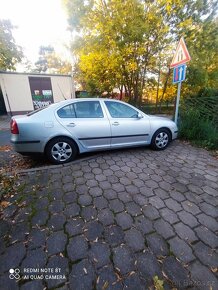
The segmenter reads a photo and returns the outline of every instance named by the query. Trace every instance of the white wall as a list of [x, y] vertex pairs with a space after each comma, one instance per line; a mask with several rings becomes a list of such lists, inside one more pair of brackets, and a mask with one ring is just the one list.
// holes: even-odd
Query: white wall
[[[75, 98], [75, 90], [73, 86], [72, 76], [66, 76], [38, 74], [33, 74], [11, 73], [0, 73], [0, 84], [2, 91], [4, 99], [7, 112], [28, 112], [33, 110], [33, 105], [28, 76], [29, 77], [51, 77], [51, 82], [53, 94], [54, 102], [61, 101], [65, 99]], [[10, 104], [9, 108], [8, 100]]]

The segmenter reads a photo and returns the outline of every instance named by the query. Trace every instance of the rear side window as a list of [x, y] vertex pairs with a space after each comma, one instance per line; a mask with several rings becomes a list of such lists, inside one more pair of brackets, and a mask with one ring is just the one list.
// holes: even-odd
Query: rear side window
[[74, 107], [76, 116], [78, 118], [103, 118], [103, 112], [99, 101], [84, 101], [82, 102], [78, 102], [74, 103]]
[[71, 105], [68, 105], [58, 110], [57, 113], [60, 118], [74, 118], [76, 117], [74, 108], [73, 104], [69, 104]]
[[76, 102], [72, 104], [66, 106], [58, 110], [57, 113], [60, 118], [102, 118], [104, 117], [102, 109], [99, 101], [84, 101], [82, 102]]

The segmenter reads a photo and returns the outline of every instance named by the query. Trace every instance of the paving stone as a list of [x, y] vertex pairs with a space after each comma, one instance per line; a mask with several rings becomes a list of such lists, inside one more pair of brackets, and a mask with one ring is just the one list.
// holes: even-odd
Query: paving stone
[[154, 276], [156, 276], [157, 275], [161, 280], [162, 276], [161, 269], [156, 258], [155, 257], [150, 251], [146, 251], [145, 253], [141, 253], [137, 255], [137, 266], [140, 276], [147, 281], [153, 281]]
[[214, 232], [218, 231], [218, 222], [213, 218], [207, 215], [202, 213], [203, 214], [198, 215], [197, 218], [201, 224], [205, 226], [209, 229]]
[[10, 232], [10, 239], [11, 243], [14, 243], [16, 241], [25, 241], [26, 237], [29, 233], [29, 227], [27, 223], [23, 222], [12, 226]]
[[134, 252], [143, 250], [145, 247], [145, 241], [143, 235], [136, 229], [132, 229], [125, 231], [125, 240], [127, 244]]
[[122, 202], [118, 199], [113, 199], [115, 200], [111, 200], [109, 204], [110, 209], [115, 213], [118, 213], [124, 210], [124, 206]]
[[[57, 288], [57, 287], [64, 283], [68, 281], [69, 267], [68, 263], [68, 259], [64, 257], [56, 256], [52, 256], [54, 257], [49, 258], [48, 265], [47, 263], [47, 268], [49, 268], [53, 269], [54, 273], [50, 273], [53, 275], [59, 275], [58, 279], [50, 279], [46, 280], [49, 289], [52, 288], [58, 289]], [[54, 269], [58, 269], [59, 271], [57, 274]]]
[[187, 186], [179, 182], [175, 182], [177, 183], [173, 183], [172, 185], [174, 189], [182, 193], [184, 193], [188, 191], [188, 190]]
[[[20, 289], [23, 290], [42, 290], [44, 287], [42, 283], [42, 281], [38, 280], [33, 280], [35, 281], [26, 282], [26, 283], [22, 285]], [[10, 288], [13, 289], [15, 288]], [[3, 289], [2, 287], [1, 289]]]
[[135, 222], [134, 227], [141, 231], [144, 235], [145, 235], [154, 231], [154, 229], [152, 225], [152, 222], [147, 218], [143, 216], [140, 216], [135, 218]]
[[119, 199], [125, 203], [132, 201], [133, 198], [129, 193], [125, 192], [119, 192], [117, 195]]
[[99, 270], [98, 275], [96, 286], [96, 288], [97, 290], [101, 290], [105, 288], [108, 290], [122, 290], [123, 288], [121, 282], [117, 281], [117, 277], [115, 274], [113, 267], [110, 265], [108, 265]]
[[160, 209], [164, 207], [165, 207], [165, 205], [161, 198], [160, 198], [157, 196], [153, 196], [149, 198], [149, 203], [154, 207], [158, 209]]
[[88, 244], [84, 236], [77, 236], [72, 238], [71, 238], [69, 243], [67, 247], [67, 252], [69, 257], [72, 261], [76, 261], [80, 259], [85, 258], [88, 256]]
[[174, 238], [169, 240], [170, 248], [170, 249], [176, 257], [180, 260], [185, 263], [188, 263], [194, 260], [195, 259], [195, 255], [194, 257], [192, 250], [188, 244], [184, 241], [178, 238], [179, 237], [174, 237]]
[[195, 231], [200, 240], [202, 241], [206, 244], [212, 248], [214, 248], [218, 247], [218, 240], [216, 235], [208, 229], [206, 227], [202, 226], [201, 226], [197, 228], [196, 227]]
[[106, 242], [110, 244], [111, 246], [115, 246], [120, 244], [124, 242], [124, 234], [122, 228], [118, 226], [113, 225], [106, 228], [105, 229], [105, 236]]
[[138, 274], [134, 273], [133, 274], [129, 276], [123, 281], [124, 287], [123, 289], [128, 290], [134, 290], [132, 289], [143, 290], [148, 289], [146, 282], [141, 279], [140, 278]]
[[93, 289], [94, 285], [95, 276], [94, 269], [91, 263], [87, 260], [82, 260], [82, 261], [72, 266], [72, 270], [69, 276], [69, 285], [70, 289], [83, 290], [88, 290]]
[[204, 290], [209, 289], [218, 289], [218, 281], [216, 277], [212, 273], [209, 269], [198, 262], [196, 261], [189, 266], [189, 270], [191, 274], [192, 284], [195, 288], [196, 289], [200, 289]]
[[86, 221], [88, 221], [96, 218], [97, 214], [97, 213], [96, 209], [92, 206], [90, 206], [82, 208], [81, 213], [81, 217]]
[[87, 194], [82, 194], [84, 195], [80, 195], [78, 199], [78, 203], [82, 206], [87, 206], [92, 204], [92, 198], [91, 196]]
[[165, 203], [167, 207], [175, 212], [181, 211], [182, 209], [181, 205], [176, 201], [174, 199], [170, 198], [168, 199], [167, 200], [166, 198]]
[[74, 217], [79, 215], [80, 213], [80, 209], [79, 205], [75, 203], [72, 203], [68, 205], [65, 208], [64, 213], [67, 217], [68, 218]]
[[113, 224], [114, 220], [114, 216], [110, 210], [108, 209], [104, 209], [98, 212], [98, 220], [105, 226]]
[[133, 223], [133, 220], [131, 216], [127, 213], [123, 212], [124, 213], [120, 213], [116, 215], [116, 220], [118, 225], [124, 230], [125, 230], [131, 227]]
[[190, 243], [194, 242], [198, 240], [197, 236], [196, 236], [194, 231], [189, 227], [180, 222], [180, 223], [175, 224], [174, 227], [174, 228], [176, 232], [179, 236], [182, 239]]
[[71, 191], [73, 192], [67, 192], [67, 193], [63, 195], [63, 201], [68, 204], [71, 203], [72, 203], [76, 202], [78, 197], [76, 193], [77, 192]]
[[194, 215], [196, 215], [200, 213], [201, 212], [198, 206], [193, 203], [189, 201], [185, 201], [181, 203], [183, 204], [182, 205], [184, 209], [188, 212], [189, 212]]
[[182, 211], [178, 213], [178, 215], [181, 221], [192, 228], [197, 227], [195, 226], [199, 225], [199, 223], [195, 217], [191, 214], [185, 211]]
[[107, 200], [111, 200], [117, 198], [117, 193], [112, 189], [106, 189], [108, 190], [104, 190], [103, 194], [104, 196]]
[[169, 254], [168, 248], [166, 243], [163, 238], [159, 235], [155, 233], [152, 234], [148, 235], [147, 234], [146, 238], [148, 246], [151, 250], [156, 256], [165, 256]]
[[45, 210], [41, 210], [43, 211], [39, 211], [33, 216], [32, 220], [31, 224], [32, 222], [32, 225], [45, 225], [47, 222], [49, 216], [47, 211]]
[[96, 197], [94, 200], [94, 204], [97, 209], [103, 209], [108, 207], [108, 201], [102, 196], [100, 197]]
[[162, 200], [169, 198], [169, 193], [166, 191], [160, 188], [158, 188], [154, 190], [156, 196], [160, 197]]
[[133, 216], [137, 216], [141, 214], [142, 213], [141, 211], [141, 207], [139, 206], [134, 202], [128, 202], [130, 203], [126, 203], [126, 211]]
[[148, 204], [148, 199], [144, 196], [140, 194], [136, 194], [138, 195], [134, 195], [133, 198], [134, 202], [140, 206], [141, 207], [142, 207]]
[[152, 220], [155, 220], [160, 217], [158, 210], [151, 205], [147, 205], [149, 206], [145, 206], [143, 209], [143, 212], [145, 216]]
[[89, 255], [90, 259], [95, 266], [96, 268], [100, 268], [110, 263], [110, 250], [109, 246], [105, 243], [100, 242], [96, 242], [91, 244], [91, 247], [89, 251]]
[[113, 260], [115, 268], [123, 275], [124, 275], [131, 272], [135, 270], [134, 259], [134, 258], [130, 250], [125, 246], [121, 246], [119, 247], [118, 247], [113, 250]]
[[97, 221], [92, 221], [86, 224], [85, 225], [84, 229], [85, 235], [89, 241], [93, 241], [100, 238], [102, 235], [104, 229], [102, 225]]
[[210, 195], [214, 197], [217, 197], [218, 195], [218, 191], [215, 189], [209, 186], [205, 186], [201, 189], [203, 189], [203, 191]]
[[184, 195], [184, 194], [181, 193], [177, 191], [172, 191], [169, 193], [171, 197], [172, 198], [177, 201], [180, 202], [184, 201], [186, 199]]
[[125, 189], [125, 188], [122, 184], [118, 183], [114, 183], [113, 185], [112, 183], [112, 189], [116, 191], [117, 193], [120, 192], [124, 191]]
[[55, 232], [50, 235], [47, 241], [47, 247], [49, 256], [50, 255], [56, 254], [64, 251], [65, 250], [65, 246], [67, 242], [67, 238], [63, 231], [58, 231], [60, 232]]
[[208, 266], [212, 268], [216, 268], [217, 267], [218, 255], [214, 248], [213, 250], [207, 246], [203, 243], [201, 242], [199, 242], [193, 246], [194, 252], [196, 256], [202, 263], [203, 264]]
[[22, 244], [24, 243], [17, 243], [7, 248], [3, 255], [1, 257], [0, 269], [0, 273], [2, 273], [12, 268], [12, 269], [17, 268], [20, 263], [24, 257], [26, 253], [26, 250], [24, 245]]
[[95, 186], [97, 187], [93, 187], [89, 189], [89, 191], [90, 195], [94, 197], [101, 196], [103, 192], [103, 190], [99, 187]]
[[173, 224], [179, 221], [178, 216], [171, 210], [167, 208], [164, 208], [160, 210], [160, 214], [163, 218], [165, 220], [171, 224]]
[[191, 281], [189, 277], [188, 271], [173, 257], [168, 257], [164, 259], [163, 266], [163, 271], [170, 281], [172, 281], [176, 288], [177, 287], [179, 289], [187, 289], [190, 284], [191, 286]]
[[78, 217], [78, 218], [71, 219], [71, 220], [67, 222], [65, 228], [66, 226], [66, 232], [67, 232], [69, 236], [75, 236], [83, 233], [83, 231], [84, 223], [82, 219]]
[[21, 270], [22, 272], [24, 268], [44, 268], [46, 264], [47, 258], [47, 256], [45, 252], [42, 248], [38, 248], [33, 250], [27, 251], [27, 254], [21, 265]]
[[54, 200], [56, 201], [51, 202], [48, 208], [51, 213], [57, 213], [62, 211], [64, 207], [64, 203], [63, 202], [59, 200]]
[[154, 221], [154, 227], [159, 234], [163, 237], [165, 238], [163, 239], [167, 239], [174, 236], [175, 234], [171, 225], [167, 222], [162, 219], [161, 219]]
[[45, 198], [41, 198], [36, 201], [35, 206], [36, 209], [41, 209], [39, 210], [47, 208], [49, 204], [49, 201], [47, 197], [43, 197]]
[[149, 188], [146, 186], [140, 188], [140, 192], [143, 196], [148, 197], [150, 197], [154, 195], [153, 189]]
[[40, 229], [36, 228], [31, 230], [29, 235], [28, 237], [28, 241], [27, 243], [28, 249], [33, 249], [38, 247], [45, 246], [46, 242], [46, 230], [44, 229]]
[[64, 225], [66, 221], [66, 217], [62, 214], [54, 214], [56, 215], [52, 215], [50, 219], [49, 219], [47, 224], [49, 228], [53, 230], [54, 231], [62, 230], [64, 227]]
[[215, 218], [217, 218], [218, 216], [218, 208], [215, 207], [215, 206], [208, 204], [205, 202], [204, 202], [200, 204], [200, 207], [202, 211], [206, 214]]

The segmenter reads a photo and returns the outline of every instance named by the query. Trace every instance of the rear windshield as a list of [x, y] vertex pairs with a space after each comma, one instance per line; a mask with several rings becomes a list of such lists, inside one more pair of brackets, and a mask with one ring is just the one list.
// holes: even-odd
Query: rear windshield
[[26, 115], [29, 116], [30, 116], [38, 112], [43, 110], [49, 106], [45, 106], [45, 107], [40, 108], [31, 112]]

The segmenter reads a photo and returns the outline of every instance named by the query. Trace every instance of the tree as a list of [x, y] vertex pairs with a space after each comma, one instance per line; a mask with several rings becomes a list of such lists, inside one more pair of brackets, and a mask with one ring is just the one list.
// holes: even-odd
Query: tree
[[72, 67], [69, 61], [64, 60], [57, 54], [52, 46], [40, 46], [39, 51], [39, 58], [37, 62], [35, 63], [36, 69], [33, 71], [36, 71], [40, 73], [44, 73], [47, 72], [57, 74], [68, 74], [72, 72]]
[[[159, 79], [157, 93], [160, 88], [165, 95], [166, 89], [162, 80], [162, 70], [158, 70], [160, 56], [168, 54], [172, 43], [177, 41], [182, 35], [190, 39], [194, 35], [198, 28], [202, 26], [203, 19], [212, 15], [215, 2], [214, 0], [207, 0], [203, 1], [199, 0], [159, 0], [153, 1], [131, 0], [92, 0], [77, 1], [65, 0], [64, 2], [68, 12], [70, 28], [78, 33], [72, 46], [73, 51], [78, 60], [77, 66], [88, 87], [89, 82], [101, 91], [110, 90], [115, 86], [125, 88], [125, 92], [131, 102], [140, 104], [146, 83], [152, 74]], [[163, 71], [167, 71], [166, 66]]]
[[15, 70], [15, 67], [16, 63], [21, 62], [23, 55], [22, 51], [20, 46], [17, 46], [14, 39], [12, 34], [12, 30], [15, 28], [10, 21], [11, 20], [0, 20], [0, 70]]

